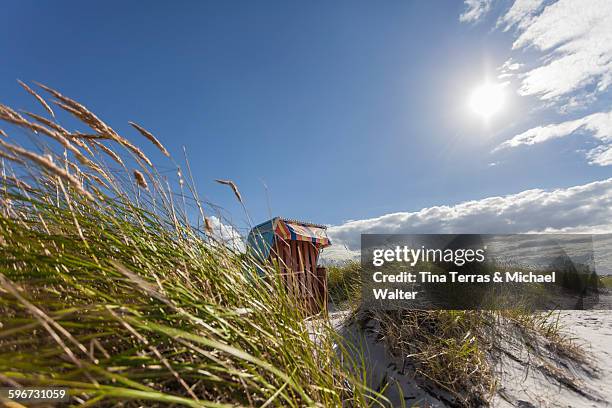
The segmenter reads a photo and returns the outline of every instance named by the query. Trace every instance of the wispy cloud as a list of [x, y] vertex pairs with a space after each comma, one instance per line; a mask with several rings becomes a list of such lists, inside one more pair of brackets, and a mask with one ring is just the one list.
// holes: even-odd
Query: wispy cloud
[[349, 251], [339, 251], [337, 255], [339, 260], [346, 252], [350, 258], [360, 246], [360, 234], [365, 233], [514, 233], [537, 232], [612, 232], [612, 178], [570, 188], [551, 190], [533, 189], [516, 194], [464, 202], [453, 206], [434, 206], [414, 212], [401, 212], [385, 215], [380, 217], [350, 222], [329, 228], [328, 232], [335, 246], [346, 247]]
[[[517, 0], [498, 18], [497, 27], [503, 27], [504, 31], [514, 30], [516, 37], [512, 47], [516, 54], [499, 68], [500, 78], [516, 78], [519, 84], [518, 95], [535, 97], [565, 113], [580, 108], [587, 108], [603, 94], [608, 92], [612, 83], [612, 0], [592, 0], [585, 2], [566, 0], [551, 1], [537, 0]], [[612, 165], [612, 111], [595, 112], [573, 120], [562, 120], [557, 123], [537, 126], [516, 135], [499, 146], [496, 150], [504, 148], [538, 144], [552, 139], [564, 137], [580, 131], [593, 136], [600, 144], [586, 153], [589, 164]], [[527, 61], [526, 53], [518, 53], [526, 49], [533, 49], [541, 52], [540, 58]], [[470, 2], [466, 2], [469, 7], [474, 5]]]
[[527, 27], [535, 15], [540, 9], [543, 3], [543, 0], [516, 0], [511, 7], [498, 21], [498, 25], [504, 25], [504, 31], [507, 31], [514, 26], [518, 26], [518, 28], [523, 29]]
[[[593, 96], [606, 91], [612, 83], [612, 2], [608, 0], [592, 0], [586, 1], [560, 0], [552, 3], [541, 0], [516, 0], [512, 5], [497, 21], [497, 27], [503, 27], [504, 31], [516, 29], [517, 37], [513, 44], [513, 50], [517, 50], [532, 48], [542, 52], [541, 59], [534, 64], [529, 64], [529, 69], [522, 73], [519, 94], [535, 96], [543, 100], [561, 104], [575, 104], [578, 99], [588, 102], [593, 100]], [[491, 6], [491, 1], [465, 0], [467, 10], [459, 17], [462, 22], [474, 22], [484, 17]], [[575, 93], [581, 93], [580, 98]]]
[[575, 92], [580, 91], [587, 93], [600, 93], [606, 91], [612, 82], [612, 3], [608, 0], [591, 0], [587, 2], [579, 2], [567, 0], [562, 0], [543, 8], [539, 15], [533, 15], [541, 6], [538, 1], [518, 1], [502, 18], [508, 28], [516, 24], [519, 34], [513, 45], [513, 49], [520, 49], [532, 47], [545, 53], [539, 65], [524, 73], [519, 93], [523, 95], [534, 95], [544, 100], [558, 100], [562, 102]]
[[586, 153], [591, 164], [606, 165], [612, 165], [612, 110], [608, 112], [600, 112], [588, 115], [578, 119], [544, 126], [537, 126], [517, 135], [501, 144], [496, 150], [515, 147], [523, 145], [532, 145], [544, 142], [553, 139], [564, 137], [574, 133], [580, 130], [586, 131], [602, 143], [598, 146]]
[[474, 22], [478, 20], [487, 13], [490, 9], [492, 0], [465, 0], [467, 8], [460, 16], [460, 22]]

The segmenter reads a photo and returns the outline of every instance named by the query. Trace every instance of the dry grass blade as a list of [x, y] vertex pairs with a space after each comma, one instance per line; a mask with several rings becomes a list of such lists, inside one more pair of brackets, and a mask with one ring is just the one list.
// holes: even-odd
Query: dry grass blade
[[2, 374], [0, 374], [0, 382], [5, 383], [3, 384], [9, 385], [13, 387], [20, 388], [23, 386], [14, 380]]
[[7, 408], [27, 408], [27, 407], [19, 403], [6, 399], [3, 397], [1, 397], [0, 400]]
[[88, 179], [92, 179], [101, 186], [105, 188], [108, 188], [108, 184], [106, 183], [99, 177], [94, 174], [90, 174], [86, 175], [87, 180]]
[[141, 188], [146, 189], [148, 188], [148, 185], [144, 176], [140, 171], [134, 169], [133, 174], [136, 182]]
[[18, 113], [14, 110], [8, 106], [0, 104], [0, 118], [9, 122], [18, 121], [25, 121], [25, 119]]
[[84, 106], [74, 100], [63, 95], [59, 92], [42, 84], [38, 83], [36, 84], [59, 100], [53, 102], [61, 108], [69, 112], [98, 133], [115, 141], [121, 144], [130, 150], [148, 165], [152, 167], [152, 163], [144, 153], [137, 147], [126, 139], [122, 137], [118, 134], [110, 127]]
[[[54, 96], [56, 98], [62, 102], [76, 111], [76, 112], [81, 111], [84, 113], [86, 112], [93, 117], [97, 119], [97, 117], [83, 106], [74, 100], [63, 95], [59, 92], [38, 82], [35, 82], [37, 85]], [[101, 127], [107, 130], [108, 126], [98, 119], [97, 124], [103, 126]]]
[[70, 133], [70, 137], [89, 140], [102, 139], [112, 140], [112, 137], [106, 135], [100, 134], [94, 134], [75, 132]]
[[48, 119], [36, 114], [26, 111], [21, 111], [25, 114], [35, 120], [61, 133], [66, 135], [70, 133], [65, 129], [56, 123]]
[[133, 327], [127, 322], [119, 316], [109, 307], [106, 308], [110, 313], [114, 317], [135, 337], [149, 348], [162, 363], [172, 374], [177, 380], [184, 388], [191, 397], [197, 401], [198, 398], [191, 388], [178, 373], [174, 370], [172, 366], [168, 361], [157, 348], [148, 341], [146, 337], [141, 334]]
[[6, 137], [8, 137], [4, 130], [0, 129], [0, 135]]
[[9, 160], [20, 164], [24, 164], [24, 161], [15, 156], [0, 150], [0, 158], [4, 158]]
[[50, 115], [55, 118], [54, 112], [51, 108], [41, 96], [39, 95], [26, 84], [20, 80], [16, 81], [29, 93], [37, 99], [37, 100]]
[[54, 105], [55, 104], [64, 110], [74, 115], [77, 119], [81, 119], [81, 113], [76, 109], [68, 105], [58, 101], [53, 101]]
[[156, 137], [148, 131], [139, 125], [133, 122], [128, 122], [129, 124], [137, 130], [146, 138], [158, 148], [166, 157], [170, 157], [169, 153], [166, 149]]
[[123, 160], [111, 149], [102, 143], [95, 140], [91, 140], [90, 143], [99, 148], [112, 158], [113, 160], [122, 166], [124, 166]]
[[66, 354], [78, 367], [83, 367], [80, 361], [76, 356], [60, 337], [56, 332], [59, 331], [73, 341], [77, 347], [86, 353], [88, 351], [64, 329], [50, 318], [40, 309], [28, 301], [20, 295], [16, 287], [2, 274], [0, 274], [0, 285], [3, 287], [21, 303], [41, 324], [52, 336], [64, 350]]
[[[82, 109], [78, 109], [60, 102], [54, 101], [54, 103], [70, 113], [97, 132], [97, 135], [82, 134], [78, 133], [79, 137], [87, 139], [109, 139], [113, 140], [129, 149], [148, 165], [152, 167], [152, 163], [144, 153], [140, 149], [124, 138], [120, 136], [112, 129], [81, 105], [77, 104]], [[77, 133], [73, 133], [73, 135], [77, 135]]]
[[78, 146], [84, 149], [91, 155], [93, 155], [91, 151], [85, 143], [77, 138], [74, 134], [69, 132], [58, 124], [48, 119], [36, 114], [27, 111], [23, 111], [23, 113], [42, 124], [47, 126], [52, 129], [56, 131], [64, 137], [68, 138], [72, 142], [73, 142]]
[[232, 189], [235, 195], [240, 203], [243, 203], [243, 201], [240, 193], [238, 189], [236, 184], [232, 181], [230, 180], [216, 179], [215, 181], [221, 184], [230, 186]]
[[[2, 177], [3, 179], [12, 183], [18, 187], [22, 189], [27, 190], [34, 191], [34, 190], [30, 185], [25, 182], [18, 179], [15, 177], [6, 175]], [[2, 153], [0, 150], [0, 155], [1, 157]]]
[[100, 134], [101, 138], [107, 138], [112, 139], [127, 147], [140, 157], [144, 161], [151, 166], [150, 160], [135, 146], [125, 139], [120, 136], [110, 127], [84, 106], [74, 100], [63, 95], [57, 91], [40, 83], [36, 82], [36, 84], [59, 100], [53, 102], [57, 105], [70, 113], [94, 130]]
[[0, 146], [1, 146], [15, 154], [33, 162], [39, 165], [55, 175], [66, 181], [82, 195], [88, 199], [93, 201], [93, 196], [83, 188], [82, 184], [72, 175], [65, 170], [57, 166], [48, 158], [44, 157], [15, 145], [10, 144], [0, 140]]
[[40, 133], [48, 136], [60, 143], [63, 147], [72, 152], [75, 156], [82, 164], [86, 165], [99, 172], [100, 170], [97, 166], [82, 154], [68, 139], [58, 132], [48, 128], [38, 123], [30, 122], [5, 105], [0, 105], [0, 119], [18, 126], [32, 131], [36, 133]]
[[93, 155], [91, 151], [87, 145], [76, 137], [75, 134], [71, 133], [61, 126], [53, 121], [39, 115], [26, 111], [21, 111], [26, 115], [38, 122], [58, 132], [61, 136], [66, 138], [73, 142], [78, 146], [84, 149], [91, 155]]

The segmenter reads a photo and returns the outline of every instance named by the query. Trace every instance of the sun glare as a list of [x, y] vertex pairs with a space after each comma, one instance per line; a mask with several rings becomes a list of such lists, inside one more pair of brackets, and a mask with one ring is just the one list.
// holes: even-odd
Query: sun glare
[[470, 106], [474, 112], [486, 119], [488, 119], [501, 110], [504, 103], [504, 93], [501, 85], [492, 83], [485, 83], [474, 90], [471, 95], [470, 102]]

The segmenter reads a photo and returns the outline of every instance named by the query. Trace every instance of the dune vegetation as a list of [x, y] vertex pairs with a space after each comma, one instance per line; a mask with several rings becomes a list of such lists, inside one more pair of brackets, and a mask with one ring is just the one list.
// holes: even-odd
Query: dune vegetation
[[[502, 385], [498, 374], [501, 355], [510, 355], [509, 345], [530, 350], [534, 363], [549, 350], [560, 365], [589, 365], [587, 357], [582, 348], [563, 330], [558, 321], [558, 312], [535, 312], [525, 308], [495, 308], [491, 310], [365, 310], [361, 304], [361, 265], [357, 262], [349, 262], [344, 265], [329, 266], [329, 289], [331, 302], [338, 308], [351, 310], [351, 317], [347, 323], [362, 331], [370, 331], [374, 342], [383, 344], [389, 360], [381, 365], [397, 366], [397, 361], [403, 367], [399, 372], [402, 377], [406, 371], [414, 380], [413, 387], [419, 387], [441, 404], [454, 407], [475, 407], [488, 406]], [[566, 388], [569, 384], [579, 389], [571, 373], [558, 369], [556, 381]], [[373, 388], [381, 390], [395, 386], [389, 378], [383, 378], [383, 384], [368, 384]], [[533, 370], [545, 369], [543, 365], [534, 364]], [[545, 343], [547, 351], [543, 350]]]
[[[4, 386], [67, 386], [73, 404], [84, 406], [112, 405], [125, 400], [124, 406], [184, 405], [194, 407], [223, 406], [363, 406], [372, 403], [361, 379], [345, 370], [331, 336], [320, 336], [315, 343], [302, 316], [277, 279], [272, 265], [258, 265], [266, 278], [254, 278], [258, 261], [225, 245], [215, 233], [209, 214], [192, 183], [176, 165], [178, 177], [173, 181], [163, 177], [134, 139], [153, 144], [165, 157], [170, 155], [154, 135], [135, 123], [132, 139], [122, 136], [81, 104], [44, 85], [39, 93], [21, 82], [46, 115], [0, 106], [0, 119], [3, 125], [0, 146], [0, 383]], [[77, 129], [72, 131], [60, 124], [60, 116]], [[241, 193], [230, 183], [238, 199]]]

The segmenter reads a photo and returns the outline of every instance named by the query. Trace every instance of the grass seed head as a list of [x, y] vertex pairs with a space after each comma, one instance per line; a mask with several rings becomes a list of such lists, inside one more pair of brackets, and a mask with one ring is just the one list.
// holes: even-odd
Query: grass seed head
[[137, 130], [146, 138], [158, 148], [166, 157], [170, 157], [169, 153], [166, 149], [156, 137], [148, 131], [139, 125], [133, 122], [128, 122], [129, 124]]
[[46, 118], [28, 111], [23, 111], [24, 114], [28, 116], [42, 124], [59, 132], [65, 135], [69, 134], [69, 132], [65, 129], [56, 123]]
[[136, 170], [133, 171], [134, 178], [136, 182], [141, 188], [146, 189], [148, 188], [148, 185], [144, 176], [140, 171]]
[[42, 97], [33, 90], [26, 84], [20, 80], [16, 81], [30, 94], [35, 98], [52, 117], [56, 117], [52, 109], [51, 108]]
[[95, 140], [92, 140], [89, 142], [99, 148], [108, 155], [116, 162], [122, 166], [124, 165], [123, 161], [120, 156], [111, 149], [102, 143]]
[[0, 139], [0, 146], [10, 151], [21, 160], [28, 160], [39, 165], [50, 173], [68, 182], [79, 194], [85, 196], [88, 200], [93, 200], [93, 196], [85, 190], [79, 180], [65, 170], [59, 167], [53, 163], [52, 157], [48, 156], [42, 156], [15, 145], [10, 144]]
[[243, 201], [240, 193], [237, 186], [233, 181], [229, 180], [216, 179], [215, 181], [221, 184], [230, 186], [239, 202], [243, 204]]
[[209, 235], [212, 235], [213, 231], [213, 225], [211, 220], [209, 217], [205, 217], [204, 219], [205, 223], [205, 227], [206, 231]]

